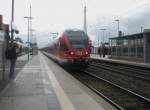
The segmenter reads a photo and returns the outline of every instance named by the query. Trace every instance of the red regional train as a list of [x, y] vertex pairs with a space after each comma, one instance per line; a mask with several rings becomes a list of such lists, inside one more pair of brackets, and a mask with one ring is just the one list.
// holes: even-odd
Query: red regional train
[[52, 44], [50, 44], [45, 48], [43, 48], [45, 54], [49, 56], [60, 64], [71, 64], [84, 65], [89, 63], [89, 61], [91, 50], [91, 41], [88, 35], [82, 30], [77, 30], [69, 29], [71, 30], [66, 30], [61, 34], [59, 36]]

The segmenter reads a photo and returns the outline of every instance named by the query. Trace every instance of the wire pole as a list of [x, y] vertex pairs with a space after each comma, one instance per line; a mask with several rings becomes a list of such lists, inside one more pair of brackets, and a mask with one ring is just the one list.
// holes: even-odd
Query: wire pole
[[120, 21], [121, 20], [117, 19], [114, 21], [118, 22], [118, 37], [119, 37], [120, 25]]
[[31, 9], [31, 3], [30, 6], [30, 16], [26, 16], [23, 18], [26, 18], [28, 22], [28, 42], [27, 40], [28, 46], [28, 59], [29, 61], [30, 49], [30, 39], [32, 35], [32, 22]]
[[141, 34], [143, 31], [143, 26], [141, 26]]
[[100, 33], [98, 33], [98, 48], [100, 45]]
[[84, 32], [87, 33], [87, 19], [86, 16], [87, 18], [86, 13], [86, 5], [85, 3], [84, 10]]
[[30, 25], [29, 27], [30, 19], [33, 17], [29, 17], [25, 16], [27, 17], [23, 17], [27, 19], [28, 23], [28, 42], [27, 40], [28, 46], [28, 59], [29, 61], [30, 48], [30, 43], [29, 39], [30, 35]]
[[29, 29], [30, 31], [29, 27], [30, 29], [29, 24], [29, 17], [28, 20], [28, 61], [29, 59], [30, 52], [29, 39]]
[[102, 41], [104, 45], [104, 31], [107, 29], [99, 29], [102, 30], [103, 34]]
[[11, 44], [13, 44], [14, 34], [13, 24], [14, 20], [14, 0], [12, 0], [12, 6], [11, 19]]
[[31, 44], [32, 44], [32, 8], [30, 3], [30, 47], [32, 51], [33, 54], [33, 48]]

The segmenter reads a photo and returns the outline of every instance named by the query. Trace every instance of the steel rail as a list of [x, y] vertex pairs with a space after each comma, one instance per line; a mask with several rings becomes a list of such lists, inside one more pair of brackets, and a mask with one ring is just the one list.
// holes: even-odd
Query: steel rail
[[103, 80], [103, 81], [108, 83], [123, 90], [133, 95], [134, 96], [135, 96], [148, 102], [149, 103], [150, 103], [150, 99], [147, 98], [143, 96], [131, 91], [120, 86], [111, 82], [100, 77], [96, 75], [89, 73], [91, 72], [85, 71], [84, 72], [98, 79]]
[[119, 110], [126, 110], [119, 105], [110, 99], [100, 92], [93, 87], [88, 84], [84, 82], [81, 83], [85, 83], [83, 84], [85, 85], [92, 90], [97, 94], [99, 95], [107, 101], [114, 106]]
[[[119, 70], [120, 69], [127, 71], [134, 72], [135, 74], [135, 71], [138, 73], [142, 75], [146, 75], [150, 77], [150, 71], [149, 70], [145, 70], [141, 69], [143, 70], [135, 68], [134, 68], [132, 64], [132, 66], [130, 65], [117, 65], [117, 70], [119, 66]], [[106, 63], [99, 63], [95, 62], [91, 64], [99, 65], [103, 65], [110, 66], [114, 68], [116, 68], [116, 66], [108, 63], [108, 61], [106, 65]], [[148, 67], [147, 69], [149, 69]], [[140, 68], [140, 67], [139, 66], [139, 68]]]
[[[99, 59], [100, 60], [96, 59], [91, 59], [91, 62], [102, 63], [106, 63], [104, 64], [108, 63], [107, 64], [115, 65], [119, 66], [117, 65], [121, 66], [128, 67], [132, 68], [145, 71], [146, 68], [147, 72], [149, 72], [150, 70], [150, 66], [147, 66], [146, 64], [146, 66], [138, 64], [139, 65], [134, 64], [130, 63], [132, 64], [128, 63], [127, 63], [119, 61], [103, 60]], [[140, 68], [141, 69], [139, 69], [139, 68]]]
[[[123, 75], [129, 76], [134, 78], [138, 78], [138, 79], [150, 82], [150, 78], [146, 77], [139, 76], [138, 74], [134, 75], [132, 74], [128, 74], [129, 70], [128, 72], [126, 71], [127, 72], [123, 71], [119, 71], [119, 68], [115, 67], [117, 68], [113, 68], [109, 67], [111, 66], [107, 67], [104, 65], [91, 65], [89, 66], [97, 67], [110, 71], [115, 72], [116, 74], [116, 72], [120, 74], [125, 74]], [[121, 69], [120, 68], [120, 70], [121, 70]]]

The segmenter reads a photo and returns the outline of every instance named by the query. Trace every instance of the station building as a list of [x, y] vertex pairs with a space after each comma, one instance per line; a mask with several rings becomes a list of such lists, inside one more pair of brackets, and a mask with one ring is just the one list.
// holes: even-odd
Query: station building
[[110, 50], [111, 52], [110, 51], [110, 55], [111, 53], [110, 58], [121, 59], [133, 61], [138, 61], [146, 63], [150, 63], [150, 29], [145, 29], [144, 32], [135, 34], [122, 36], [118, 37], [114, 37], [109, 39], [110, 41]]
[[8, 39], [10, 38], [9, 33], [9, 24], [4, 24], [3, 21], [3, 17], [4, 16], [0, 15], [0, 80], [4, 79], [4, 74], [6, 66], [6, 62], [5, 51], [8, 45]]

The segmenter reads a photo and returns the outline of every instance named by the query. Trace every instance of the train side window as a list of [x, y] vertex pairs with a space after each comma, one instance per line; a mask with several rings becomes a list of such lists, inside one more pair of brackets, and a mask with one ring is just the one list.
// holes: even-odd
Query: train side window
[[69, 50], [68, 49], [66, 45], [61, 43], [60, 46], [60, 50], [65, 51]]

